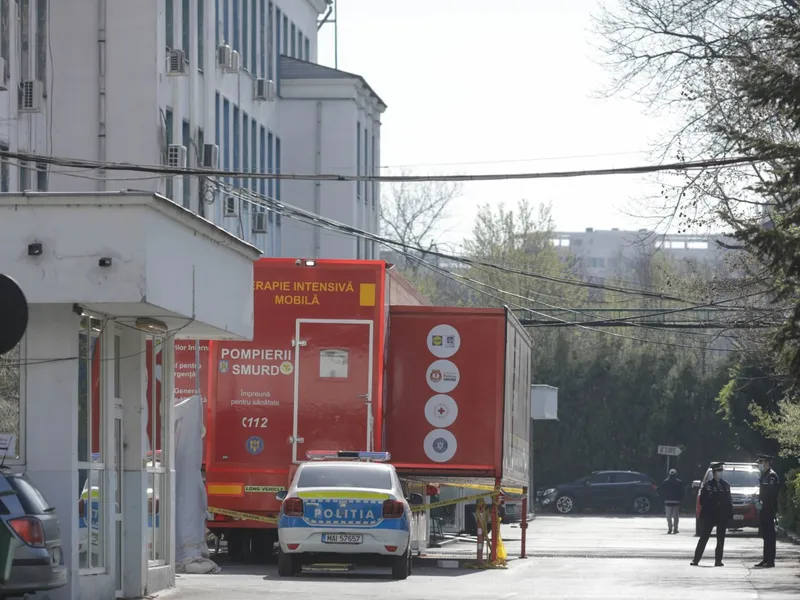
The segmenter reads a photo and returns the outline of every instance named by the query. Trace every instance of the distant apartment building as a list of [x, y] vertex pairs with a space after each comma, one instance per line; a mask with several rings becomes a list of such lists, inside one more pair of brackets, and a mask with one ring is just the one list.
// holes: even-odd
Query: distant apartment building
[[736, 243], [730, 237], [718, 235], [674, 234], [660, 234], [644, 229], [634, 231], [617, 229], [601, 230], [587, 228], [582, 232], [554, 232], [552, 242], [561, 257], [573, 260], [576, 272], [597, 279], [631, 278], [642, 271], [652, 258], [664, 258], [681, 273], [693, 273], [704, 278], [708, 278], [724, 273], [730, 274], [730, 265], [726, 260], [732, 251], [728, 248]]

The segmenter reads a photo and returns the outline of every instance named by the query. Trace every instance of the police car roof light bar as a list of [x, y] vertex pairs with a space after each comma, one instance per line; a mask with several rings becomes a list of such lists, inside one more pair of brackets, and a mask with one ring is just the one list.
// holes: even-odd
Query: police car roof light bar
[[348, 451], [308, 451], [307, 456], [308, 460], [343, 459], [366, 460], [380, 462], [387, 462], [392, 458], [389, 452]]

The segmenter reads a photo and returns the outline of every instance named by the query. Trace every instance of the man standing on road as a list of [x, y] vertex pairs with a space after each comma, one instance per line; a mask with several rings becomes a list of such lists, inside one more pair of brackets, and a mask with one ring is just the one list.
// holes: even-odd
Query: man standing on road
[[690, 564], [697, 567], [703, 554], [712, 530], [716, 527], [715, 566], [721, 567], [727, 526], [733, 514], [733, 509], [730, 485], [722, 477], [724, 463], [711, 463], [712, 476], [702, 487], [700, 493], [700, 501], [701, 509], [700, 513], [701, 527], [700, 536], [696, 548], [694, 558]]
[[754, 566], [760, 568], [771, 568], [775, 567], [776, 549], [776, 539], [775, 520], [777, 513], [779, 480], [778, 476], [772, 469], [772, 456], [760, 454], [757, 458], [758, 467], [761, 472], [759, 498], [757, 505], [759, 512], [760, 527], [763, 540], [763, 560]]
[[679, 522], [680, 506], [684, 496], [684, 487], [682, 481], [677, 478], [677, 473], [676, 469], [670, 469], [667, 480], [666, 478], [659, 487], [659, 494], [662, 498], [664, 503], [668, 528], [668, 534], [679, 534], [678, 526]]

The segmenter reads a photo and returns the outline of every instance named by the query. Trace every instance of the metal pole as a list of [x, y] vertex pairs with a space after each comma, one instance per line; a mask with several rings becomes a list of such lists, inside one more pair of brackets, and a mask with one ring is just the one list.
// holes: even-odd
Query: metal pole
[[528, 524], [527, 516], [528, 512], [528, 487], [523, 487], [522, 509], [521, 534], [522, 532], [521, 541], [521, 545], [520, 558], [523, 559], [527, 558], [526, 547], [526, 543]]
[[670, 458], [671, 458], [669, 454], [667, 456], [667, 475], [669, 474], [670, 466]]

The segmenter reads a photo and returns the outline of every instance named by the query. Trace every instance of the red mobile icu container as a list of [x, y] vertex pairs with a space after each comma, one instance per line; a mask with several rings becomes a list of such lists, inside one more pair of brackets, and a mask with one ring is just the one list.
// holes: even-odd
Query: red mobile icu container
[[451, 478], [487, 479], [508, 486], [527, 486], [529, 477], [530, 394], [532, 342], [529, 335], [508, 309], [457, 308], [425, 306], [392, 306], [390, 310], [385, 428], [385, 443], [396, 469], [404, 475], [425, 475], [430, 481], [444, 481]]
[[[274, 492], [287, 488], [294, 464], [304, 461], [310, 450], [379, 450], [382, 446], [382, 401], [387, 282], [385, 261], [312, 260], [267, 258], [256, 261], [254, 268], [254, 338], [252, 342], [212, 342], [210, 346], [209, 387], [210, 393], [206, 477], [209, 506], [258, 515], [274, 516], [280, 508]], [[246, 543], [246, 536], [237, 536], [235, 530], [273, 529], [275, 525], [217, 515], [207, 526], [218, 533], [227, 533], [229, 549]], [[260, 545], [275, 536], [262, 530], [258, 544], [266, 552], [272, 548]]]

